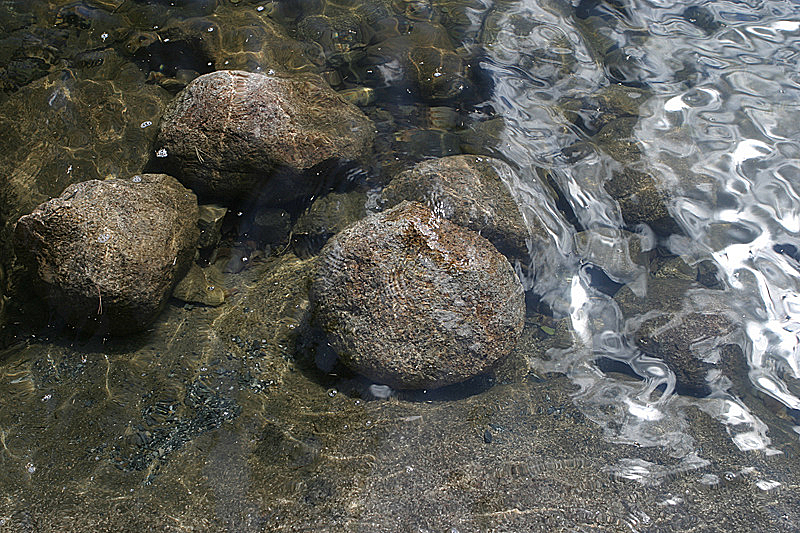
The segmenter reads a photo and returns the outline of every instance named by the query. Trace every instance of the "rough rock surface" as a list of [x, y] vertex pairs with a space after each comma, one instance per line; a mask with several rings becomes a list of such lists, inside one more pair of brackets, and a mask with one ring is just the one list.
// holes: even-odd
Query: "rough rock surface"
[[215, 307], [223, 304], [225, 300], [224, 291], [222, 285], [222, 273], [213, 265], [203, 268], [192, 262], [190, 269], [173, 290], [172, 297], [188, 303], [205, 305]]
[[529, 237], [527, 226], [504, 180], [513, 174], [511, 167], [502, 161], [484, 156], [459, 155], [424, 161], [395, 177], [383, 191], [381, 201], [387, 206], [391, 207], [405, 200], [416, 201], [428, 205], [436, 214], [462, 226], [478, 232], [494, 244], [497, 249], [512, 261], [518, 259], [527, 262], [528, 256], [527, 241]]
[[524, 318], [524, 299], [522, 286], [507, 260], [483, 237], [436, 216], [431, 210], [419, 203], [405, 202], [394, 208], [363, 220], [332, 238], [322, 250], [319, 269], [312, 284], [312, 295], [319, 323], [328, 332], [332, 346], [345, 364], [373, 380], [401, 389], [434, 388], [459, 382], [486, 371], [513, 349], [521, 332]]
[[114, 333], [126, 333], [144, 328], [160, 311], [174, 286], [190, 265], [198, 238], [196, 197], [169, 175], [145, 174], [126, 179], [94, 180], [71, 185], [60, 196], [40, 205], [30, 214], [20, 218], [15, 229], [15, 247], [18, 257], [33, 273], [37, 287], [55, 310], [78, 327], [91, 327], [91, 322]]
[[167, 170], [199, 194], [221, 199], [231, 199], [249, 192], [257, 185], [266, 181], [274, 170], [282, 171], [272, 176], [269, 187], [276, 188], [275, 194], [300, 194], [313, 185], [313, 176], [299, 177], [299, 173], [330, 159], [356, 160], [370, 150], [374, 135], [372, 122], [357, 108], [345, 102], [318, 75], [306, 74], [290, 77], [270, 76], [239, 71], [217, 71], [197, 78], [184, 89], [169, 106], [163, 117], [156, 144], [157, 154]]

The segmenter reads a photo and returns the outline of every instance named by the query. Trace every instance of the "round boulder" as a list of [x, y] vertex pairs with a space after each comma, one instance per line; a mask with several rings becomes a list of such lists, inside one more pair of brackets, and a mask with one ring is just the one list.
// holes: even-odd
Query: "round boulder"
[[162, 119], [156, 143], [156, 155], [167, 170], [200, 195], [225, 200], [245, 195], [268, 179], [275, 196], [302, 196], [316, 186], [314, 172], [302, 173], [327, 160], [354, 160], [366, 155], [371, 148], [374, 136], [374, 125], [357, 107], [346, 102], [317, 75], [305, 74], [289, 77], [223, 70], [201, 76], [192, 81], [168, 107]]
[[40, 205], [30, 214], [21, 217], [15, 227], [15, 247], [18, 259], [33, 273], [36, 287], [51, 306], [69, 322], [81, 328], [107, 330], [112, 333], [123, 334], [142, 329], [154, 319], [169, 297], [174, 286], [190, 266], [198, 239], [198, 208], [195, 195], [171, 177], [163, 174], [143, 174], [128, 179], [92, 180], [70, 185], [60, 196]]
[[497, 249], [512, 261], [519, 260], [526, 264], [529, 260], [527, 241], [530, 236], [526, 223], [505, 181], [512, 178], [513, 170], [504, 162], [490, 157], [470, 155], [457, 155], [423, 161], [395, 177], [383, 191], [381, 201], [384, 206], [394, 206], [405, 200], [415, 201], [426, 204], [437, 214], [459, 225], [476, 231], [493, 243]]
[[331, 344], [343, 362], [354, 370], [376, 381], [400, 389], [435, 388], [463, 381], [488, 370], [514, 348], [522, 329], [524, 318], [523, 288], [509, 262], [483, 237], [437, 216], [421, 203], [405, 202], [392, 209], [362, 220], [331, 238], [321, 252], [320, 264], [311, 289], [318, 321], [328, 334]]

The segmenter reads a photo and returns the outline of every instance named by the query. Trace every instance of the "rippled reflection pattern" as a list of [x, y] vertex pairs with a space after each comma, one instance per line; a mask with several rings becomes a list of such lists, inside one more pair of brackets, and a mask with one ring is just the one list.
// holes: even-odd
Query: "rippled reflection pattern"
[[[673, 234], [663, 245], [692, 264], [711, 258], [724, 276], [726, 312], [745, 332], [736, 341], [746, 353], [751, 384], [792, 409], [800, 408], [800, 391], [790, 389], [788, 382], [800, 377], [800, 297], [798, 293], [800, 208], [797, 186], [800, 175], [798, 55], [800, 28], [798, 6], [790, 2], [710, 2], [700, 10], [689, 2], [635, 1], [624, 11], [611, 11], [605, 37], [646, 80], [653, 95], [644, 105], [633, 133], [642, 146], [644, 164], [654, 171], [659, 189], [670, 192], [669, 210], [685, 234]], [[587, 136], [576, 128], [566, 127], [551, 96], [582, 98], [602, 79], [603, 72], [593, 47], [580, 30], [581, 21], [555, 0], [527, 1], [504, 10], [494, 39], [488, 39], [486, 67], [497, 79], [493, 104], [506, 116], [508, 125], [502, 150], [522, 165], [548, 168], [584, 228], [605, 231], [608, 250], [626, 243], [618, 206], [601, 185], [617, 163], [591, 146], [577, 157], [565, 157], [565, 150]], [[589, 257], [585, 250], [573, 249], [571, 229], [556, 235], [563, 255], [549, 260], [554, 276], [542, 276], [533, 283], [557, 315], [568, 316], [581, 342], [547, 363], [538, 363], [543, 369], [564, 371], [582, 388], [576, 398], [583, 410], [604, 427], [608, 436], [621, 442], [668, 446], [686, 461], [692, 462], [692, 441], [682, 430], [680, 407], [691, 402], [728, 425], [733, 440], [740, 449], [770, 449], [765, 425], [725, 386], [730, 384], [721, 376], [712, 384], [714, 393], [703, 400], [674, 395], [675, 378], [664, 363], [641, 353], [630, 339], [635, 325], [624, 319], [614, 300], [592, 288], [581, 258]], [[592, 364], [598, 355], [626, 362], [645, 382], [614, 382]], [[515, 67], [557, 44], [569, 59], [558, 65], [555, 55], [520, 74]], [[627, 283], [641, 297], [647, 292], [646, 279], [637, 279], [633, 268], [613, 281]], [[522, 36], [513, 23], [521, 17], [537, 20], [537, 29]], [[652, 247], [653, 235], [649, 228], [639, 228], [644, 250]], [[686, 298], [700, 303], [709, 296], [696, 289]], [[570, 75], [549, 76], [545, 63]], [[639, 37], [645, 27], [649, 37]]]

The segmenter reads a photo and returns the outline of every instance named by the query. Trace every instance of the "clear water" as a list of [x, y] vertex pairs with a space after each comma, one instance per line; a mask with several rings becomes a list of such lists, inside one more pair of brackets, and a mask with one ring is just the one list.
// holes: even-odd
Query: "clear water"
[[[359, 104], [379, 129], [376, 163], [356, 173], [356, 190], [368, 205], [393, 172], [421, 159], [462, 152], [498, 156], [516, 167], [508, 182], [528, 222], [546, 227], [547, 245], [532, 248], [533, 268], [520, 270], [530, 303], [523, 341], [506, 365], [489, 376], [439, 391], [398, 392], [360, 378], [320, 357], [311, 365], [298, 354], [309, 348], [292, 333], [303, 326], [308, 303], [303, 288], [313, 264], [313, 242], [271, 247], [251, 242], [248, 218], [258, 207], [246, 203], [230, 211], [223, 240], [228, 265], [250, 263], [225, 272], [226, 304], [216, 309], [173, 301], [148, 332], [125, 339], [86, 338], [6, 297], [5, 351], [0, 356], [0, 494], [0, 531], [11, 531], [460, 531], [798, 531], [799, 526], [800, 422], [800, 234], [799, 7], [791, 1], [671, 1], [573, 2], [554, 0], [396, 2], [383, 3], [393, 21], [442, 24], [458, 52], [476, 67], [475, 89], [451, 101], [424, 102], [384, 71], [380, 78], [347, 63], [364, 47], [322, 46], [322, 61], [298, 60], [296, 69], [322, 72], [337, 91], [373, 89]], [[3, 224], [20, 215], [7, 205], [34, 206], [75, 180], [139, 173], [153, 153], [152, 134], [165, 103], [190, 78], [236, 58], [237, 41], [218, 52], [190, 45], [164, 30], [188, 25], [217, 32], [243, 25], [242, 13], [268, 17], [294, 38], [314, 42], [300, 28], [310, 13], [330, 16], [359, 6], [359, 2], [141, 1], [102, 2], [3, 1], [2, 119]], [[636, 331], [664, 310], [675, 324], [703, 314], [725, 317], [732, 326], [721, 335], [690, 340], [687, 358], [708, 363], [701, 394], [676, 380], [675, 363], [643, 351]], [[673, 232], [627, 220], [605, 184], [626, 166], [649, 173], [674, 223]], [[642, 105], [629, 118], [631, 144], [621, 132], [604, 140], [595, 127], [606, 120], [592, 98], [611, 86]], [[459, 120], [441, 124], [444, 107], [456, 112]], [[579, 101], [581, 121], [568, 112]], [[727, 364], [732, 344], [740, 360]], [[374, 39], [398, 29], [379, 27]]]

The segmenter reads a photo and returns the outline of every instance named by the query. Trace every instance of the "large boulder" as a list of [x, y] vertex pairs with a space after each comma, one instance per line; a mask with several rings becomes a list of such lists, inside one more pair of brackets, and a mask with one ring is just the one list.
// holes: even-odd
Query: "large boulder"
[[478, 232], [494, 244], [497, 249], [512, 261], [519, 260], [528, 263], [528, 252], [527, 241], [530, 237], [526, 223], [506, 183], [514, 173], [511, 167], [502, 161], [490, 157], [469, 155], [457, 155], [424, 161], [394, 178], [382, 193], [381, 201], [386, 206], [391, 207], [405, 200], [414, 201], [426, 204], [437, 214], [457, 224]]
[[372, 122], [356, 107], [346, 102], [317, 75], [305, 74], [289, 77], [248, 73], [243, 71], [217, 71], [199, 77], [190, 83], [169, 106], [162, 119], [156, 144], [157, 155], [167, 171], [199, 194], [225, 200], [240, 197], [269, 180], [270, 193], [278, 204], [313, 190], [319, 178], [312, 172], [304, 172], [321, 163], [331, 160], [354, 160], [366, 155], [371, 148], [374, 135]]
[[328, 333], [331, 344], [343, 362], [354, 370], [378, 382], [402, 389], [434, 388], [459, 382], [488, 370], [513, 349], [522, 330], [525, 306], [522, 286], [508, 261], [483, 237], [435, 215], [428, 207], [414, 202], [405, 202], [392, 209], [364, 219], [333, 237], [322, 250], [320, 263], [311, 291], [318, 322]]
[[14, 234], [17, 257], [33, 275], [36, 287], [53, 308], [69, 322], [81, 328], [107, 330], [113, 333], [127, 333], [144, 328], [155, 318], [169, 297], [175, 284], [187, 270], [194, 256], [198, 237], [198, 209], [195, 196], [169, 175], [143, 174], [128, 179], [92, 180], [71, 185], [60, 196], [42, 204], [31, 213], [18, 219]]

